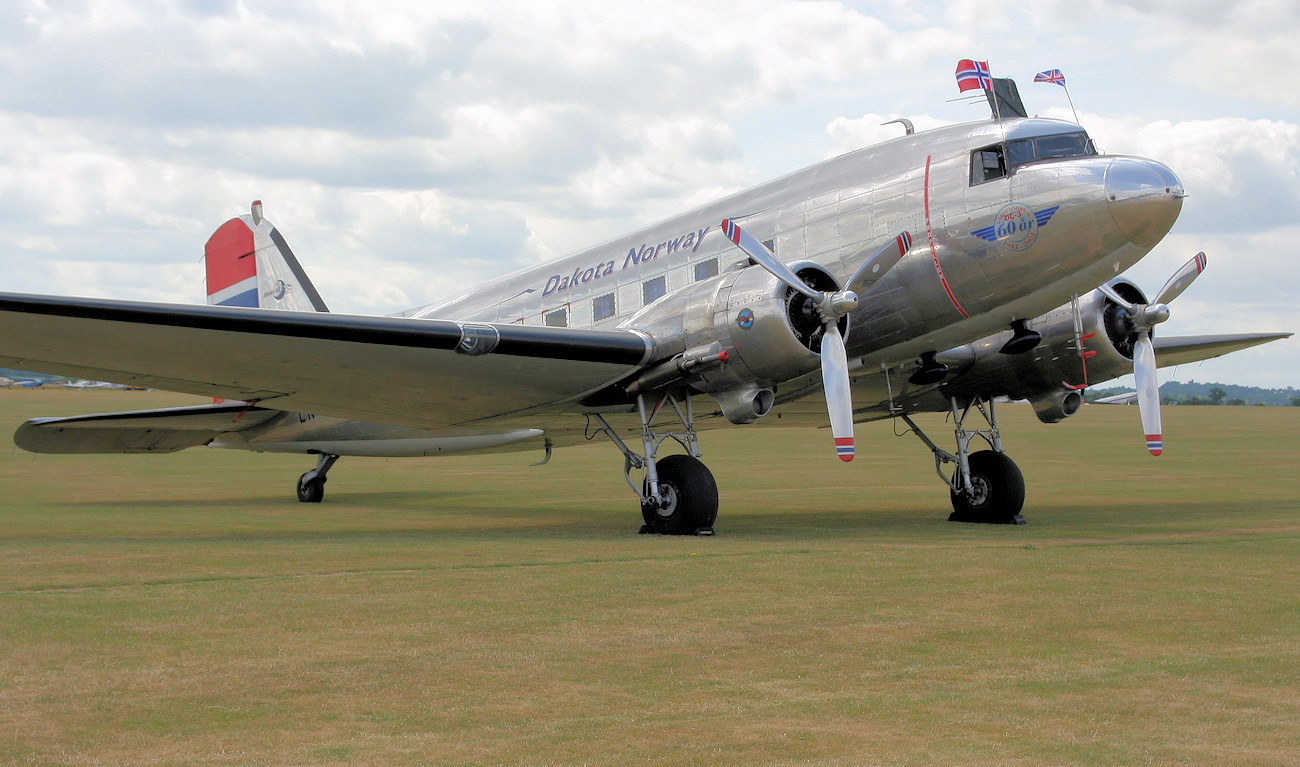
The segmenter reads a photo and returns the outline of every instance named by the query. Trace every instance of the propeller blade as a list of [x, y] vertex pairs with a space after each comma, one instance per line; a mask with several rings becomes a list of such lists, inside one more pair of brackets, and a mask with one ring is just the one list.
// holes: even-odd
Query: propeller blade
[[1109, 283], [1098, 286], [1097, 290], [1118, 305], [1131, 312], [1135, 305], [1120, 295]]
[[1202, 251], [1184, 264], [1166, 283], [1161, 289], [1153, 303], [1158, 304], [1169, 303], [1186, 289], [1206, 267], [1208, 259]]
[[1159, 385], [1156, 372], [1156, 358], [1150, 334], [1146, 332], [1140, 332], [1134, 350], [1134, 373], [1138, 399], [1139, 410], [1146, 439], [1148, 451], [1156, 457], [1163, 452], [1163, 441], [1160, 412]]
[[846, 283], [845, 290], [850, 291], [860, 296], [904, 257], [911, 247], [911, 232], [904, 231], [865, 260]]
[[821, 363], [823, 383], [837, 456], [844, 462], [853, 461], [855, 450], [851, 392], [846, 349], [836, 322], [827, 322], [821, 343]]
[[738, 225], [729, 219], [724, 219], [721, 224], [724, 235], [744, 251], [747, 255], [779, 280], [808, 297], [817, 301], [821, 300], [822, 294], [810, 288], [766, 247]]

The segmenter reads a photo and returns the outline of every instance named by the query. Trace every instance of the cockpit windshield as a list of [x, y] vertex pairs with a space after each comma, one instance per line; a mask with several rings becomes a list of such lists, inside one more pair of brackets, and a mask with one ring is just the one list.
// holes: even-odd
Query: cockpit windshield
[[1011, 169], [1031, 162], [1097, 154], [1085, 132], [1077, 132], [1052, 135], [1009, 141], [1007, 145], [1010, 163]]

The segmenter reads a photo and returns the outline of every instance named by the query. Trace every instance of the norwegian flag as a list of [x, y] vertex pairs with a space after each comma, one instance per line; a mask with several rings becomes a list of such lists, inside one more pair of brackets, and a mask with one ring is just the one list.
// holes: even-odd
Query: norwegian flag
[[993, 86], [990, 71], [987, 61], [975, 61], [967, 59], [959, 60], [956, 70], [956, 79], [961, 92], [976, 89], [991, 90]]
[[1066, 85], [1065, 77], [1059, 68], [1041, 72], [1035, 75], [1033, 82], [1050, 83], [1065, 87]]

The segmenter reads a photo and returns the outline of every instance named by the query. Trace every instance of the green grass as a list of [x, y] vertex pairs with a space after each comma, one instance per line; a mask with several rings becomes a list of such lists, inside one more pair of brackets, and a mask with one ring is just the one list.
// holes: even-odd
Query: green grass
[[[1041, 426], [1025, 408], [1002, 408], [1004, 436], [1028, 481], [1025, 528], [948, 524], [948, 501], [921, 443], [882, 424], [859, 426], [860, 457], [847, 467], [834, 459], [826, 431], [736, 427], [703, 434], [703, 448], [723, 492], [717, 538], [638, 537], [639, 516], [608, 444], [562, 450], [543, 468], [532, 454], [405, 460], [343, 459], [331, 474], [325, 504], [298, 504], [291, 486], [310, 458], [193, 450], [170, 456], [36, 456], [0, 446], [0, 763], [23, 765], [701, 764], [966, 765], [1294, 764], [1300, 751], [1300, 435], [1300, 408], [1166, 408], [1166, 455], [1147, 457], [1133, 408], [1094, 406], [1059, 426]], [[161, 393], [0, 390], [0, 433], [27, 417], [180, 404], [193, 400]], [[933, 436], [948, 441], [941, 418], [928, 418]]]

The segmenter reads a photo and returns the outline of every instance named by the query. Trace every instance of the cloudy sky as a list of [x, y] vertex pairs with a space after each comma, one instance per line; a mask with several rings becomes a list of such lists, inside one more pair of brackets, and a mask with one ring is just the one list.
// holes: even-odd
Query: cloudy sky
[[[1017, 78], [1031, 114], [1071, 117], [1063, 89], [1030, 82], [1040, 69], [1062, 68], [1080, 118], [1104, 151], [1159, 158], [1180, 174], [1190, 194], [1174, 232], [1130, 275], [1151, 292], [1198, 249], [1208, 252], [1210, 269], [1175, 305], [1167, 334], [1300, 329], [1300, 311], [1289, 291], [1300, 279], [1300, 8], [1293, 0], [1084, 0], [899, 2], [563, 2], [507, 0], [257, 2], [253, 0], [8, 0], [0, 9], [0, 290], [202, 302], [202, 245], [214, 227], [260, 198], [335, 311], [387, 314], [450, 295], [469, 284], [591, 245], [673, 212], [897, 133], [882, 121], [908, 115], [920, 128], [984, 118], [988, 108], [959, 101], [953, 73], [958, 58], [988, 59], [996, 75]], [[1300, 386], [1300, 341], [1292, 339], [1162, 376], [1272, 387]]]

